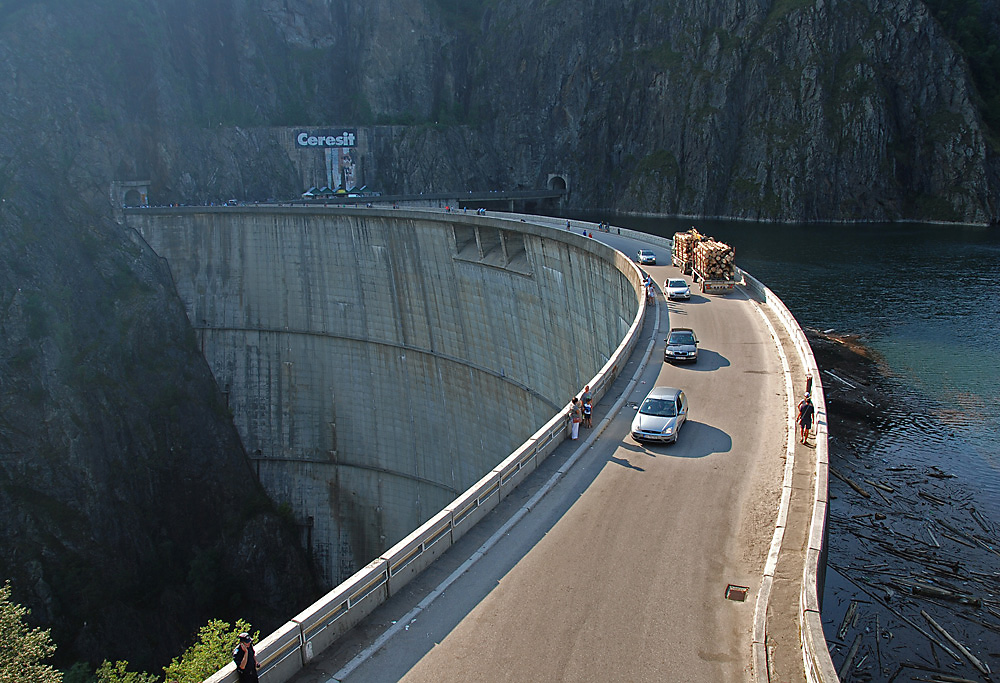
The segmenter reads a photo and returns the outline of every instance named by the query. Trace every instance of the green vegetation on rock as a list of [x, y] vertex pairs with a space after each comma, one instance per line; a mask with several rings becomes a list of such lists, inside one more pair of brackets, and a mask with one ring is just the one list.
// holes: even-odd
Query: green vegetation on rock
[[49, 630], [28, 627], [24, 618], [30, 613], [27, 609], [12, 601], [10, 583], [6, 582], [0, 589], [0, 683], [61, 683], [62, 674], [42, 661], [53, 655], [57, 647], [52, 643]]

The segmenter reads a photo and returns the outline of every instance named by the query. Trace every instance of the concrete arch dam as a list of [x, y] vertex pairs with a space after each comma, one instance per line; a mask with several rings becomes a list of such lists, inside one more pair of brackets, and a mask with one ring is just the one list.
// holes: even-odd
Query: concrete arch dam
[[639, 309], [640, 276], [628, 259], [598, 242], [562, 230], [480, 216], [396, 210], [286, 207], [128, 209], [126, 220], [170, 266], [174, 281], [216, 380], [225, 393], [245, 447], [272, 499], [291, 507], [329, 584], [336, 585], [451, 502], [548, 421], [602, 368], [627, 333]]

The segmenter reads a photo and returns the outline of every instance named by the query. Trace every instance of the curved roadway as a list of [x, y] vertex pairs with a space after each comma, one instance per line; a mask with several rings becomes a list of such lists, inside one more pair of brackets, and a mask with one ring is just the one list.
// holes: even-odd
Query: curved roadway
[[[532, 496], [570, 454], [542, 468], [481, 525], [408, 588], [297, 677], [296, 681], [650, 681], [693, 682], [750, 681], [752, 613], [778, 510], [787, 437], [788, 409], [782, 365], [762, 315], [741, 291], [724, 296], [703, 295], [694, 288], [690, 302], [665, 302], [661, 296], [646, 318], [644, 337], [617, 383], [595, 409], [594, 428], [561, 448], [580, 457], [543, 497]], [[684, 388], [690, 401], [689, 419], [674, 446], [638, 445], [628, 434], [635, 406], [655, 384]], [[694, 327], [701, 342], [698, 364], [677, 366], [662, 363], [663, 341], [669, 326]], [[595, 233], [595, 237], [633, 257], [640, 243], [615, 235]], [[646, 267], [659, 286], [678, 270], [662, 264], [666, 252], [656, 249], [662, 265]], [[750, 588], [744, 602], [726, 598], [729, 584]], [[624, 390], [624, 403], [616, 414], [608, 413]]]

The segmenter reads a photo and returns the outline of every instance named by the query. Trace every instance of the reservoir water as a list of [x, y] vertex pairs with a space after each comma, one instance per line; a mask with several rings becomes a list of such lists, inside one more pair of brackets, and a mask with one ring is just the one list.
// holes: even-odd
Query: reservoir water
[[[823, 623], [835, 666], [849, 672], [844, 680], [895, 681], [930, 680], [933, 671], [977, 679], [973, 665], [929, 641], [926, 611], [996, 671], [1000, 665], [1000, 228], [911, 224], [793, 225], [682, 219], [659, 219], [590, 214], [575, 216], [582, 220], [604, 221], [664, 237], [693, 227], [735, 247], [737, 264], [763, 282], [783, 300], [802, 326], [856, 335], [879, 361], [888, 408], [871, 437], [848, 444], [849, 458], [831, 449], [831, 465], [848, 471], [872, 491], [870, 505], [831, 476], [828, 571], [823, 601]], [[973, 597], [977, 605], [916, 596], [913, 582]], [[880, 490], [870, 486], [877, 480], [904, 484]]]

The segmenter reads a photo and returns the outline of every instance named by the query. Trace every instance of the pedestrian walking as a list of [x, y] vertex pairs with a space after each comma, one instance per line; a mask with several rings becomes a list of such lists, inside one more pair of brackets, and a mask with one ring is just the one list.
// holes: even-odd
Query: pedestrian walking
[[592, 428], [592, 406], [591, 399], [584, 400], [582, 408], [583, 418], [582, 424], [584, 428]]
[[798, 423], [800, 430], [800, 442], [806, 444], [813, 421], [814, 411], [814, 407], [811, 401], [810, 394], [807, 392], [798, 406]]
[[236, 665], [238, 677], [240, 683], [259, 683], [258, 672], [260, 665], [256, 659], [251, 637], [248, 633], [245, 632], [238, 635], [239, 642], [233, 653], [233, 660]]
[[580, 400], [574, 396], [571, 403], [570, 417], [571, 419], [571, 439], [574, 440], [578, 439], [580, 425], [582, 421], [582, 412]]

